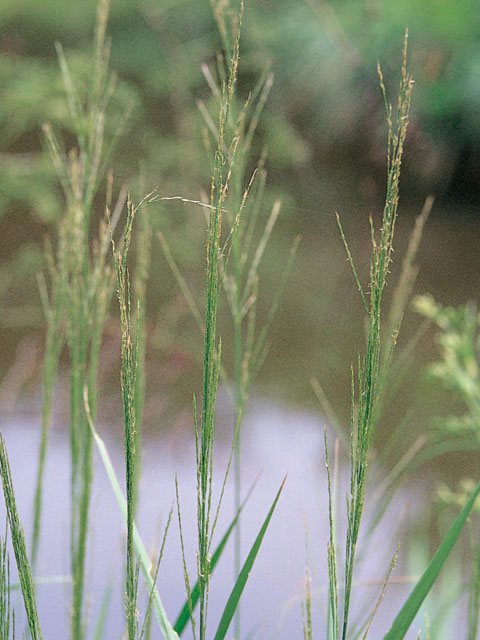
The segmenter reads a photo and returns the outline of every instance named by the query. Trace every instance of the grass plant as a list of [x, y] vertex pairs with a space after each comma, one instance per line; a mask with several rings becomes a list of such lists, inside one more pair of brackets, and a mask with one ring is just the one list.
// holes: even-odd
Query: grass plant
[[363, 288], [338, 217], [341, 233], [368, 319], [368, 328], [365, 353], [359, 360], [357, 373], [352, 372], [352, 406], [351, 429], [351, 474], [350, 489], [347, 499], [347, 528], [345, 558], [345, 585], [341, 619], [338, 608], [338, 587], [334, 570], [336, 562], [336, 549], [332, 542], [329, 548], [329, 564], [331, 608], [333, 619], [333, 639], [346, 640], [347, 636], [356, 550], [364, 507], [366, 479], [368, 460], [379, 395], [390, 359], [388, 354], [385, 364], [381, 367], [381, 328], [382, 300], [392, 256], [394, 235], [399, 196], [399, 185], [401, 164], [410, 108], [413, 81], [406, 69], [407, 41], [405, 37], [402, 72], [397, 106], [396, 121], [393, 121], [393, 107], [387, 100], [382, 74], [378, 66], [380, 81], [386, 105], [388, 129], [387, 156], [387, 191], [379, 238], [375, 233], [373, 219], [370, 220], [372, 249], [368, 298]]
[[[235, 144], [235, 149], [230, 142], [229, 153], [228, 185], [224, 192], [229, 194], [222, 214], [235, 232], [232, 234], [228, 270], [225, 258], [221, 257], [222, 279], [232, 320], [233, 365], [230, 376], [222, 366], [220, 373], [222, 380], [233, 394], [233, 432], [237, 432], [234, 456], [234, 507], [237, 512], [242, 504], [242, 418], [246, 411], [250, 389], [256, 378], [268, 352], [268, 333], [275, 316], [299, 243], [298, 237], [293, 244], [283, 272], [263, 325], [258, 327], [257, 312], [259, 297], [259, 271], [265, 251], [281, 210], [281, 201], [275, 201], [265, 222], [261, 218], [267, 172], [265, 166], [267, 152], [263, 151], [252, 174], [248, 175], [253, 141], [259, 120], [273, 83], [273, 75], [268, 65], [245, 101], [241, 101], [236, 92], [236, 80], [232, 83], [227, 120], [217, 126], [208, 106], [201, 100], [197, 104], [205, 123], [204, 138], [207, 153], [215, 148], [217, 155], [221, 138], [229, 137]], [[227, 62], [238, 57], [238, 43], [243, 5], [239, 16], [229, 3], [212, 2], [214, 14], [223, 45], [224, 56], [218, 60], [216, 70], [204, 64], [201, 68], [212, 95], [211, 100], [216, 110], [225, 98], [222, 86], [230, 76], [232, 68]], [[201, 330], [205, 333], [205, 327], [194, 299], [173, 257], [167, 241], [160, 233], [160, 240], [165, 257], [178, 283]], [[235, 528], [235, 552], [234, 571], [237, 576], [241, 568], [241, 522]], [[235, 635], [240, 638], [240, 612], [235, 617]], [[261, 224], [264, 228], [258, 233]]]
[[63, 344], [67, 344], [70, 360], [70, 443], [72, 467], [71, 478], [71, 561], [73, 586], [72, 599], [72, 637], [81, 640], [85, 635], [84, 603], [86, 555], [92, 480], [92, 437], [84, 411], [83, 390], [87, 385], [91, 416], [95, 418], [97, 407], [98, 372], [101, 340], [108, 307], [114, 289], [114, 272], [108, 263], [109, 230], [106, 224], [100, 224], [98, 236], [91, 251], [90, 235], [93, 224], [93, 200], [105, 171], [104, 132], [107, 107], [114, 88], [114, 80], [108, 73], [109, 45], [105, 39], [109, 5], [107, 0], [99, 2], [90, 88], [84, 105], [74, 85], [62, 47], [56, 46], [78, 147], [67, 154], [50, 126], [45, 124], [44, 132], [65, 198], [65, 215], [58, 221], [56, 257], [50, 256], [51, 291], [49, 296], [43, 286], [48, 329], [43, 377], [44, 399], [42, 418], [42, 434], [37, 481], [32, 549], [32, 561], [36, 563], [39, 542], [43, 479], [53, 390], [59, 355]]
[[[48, 124], [44, 132], [64, 195], [65, 213], [57, 223], [55, 240], [47, 248], [48, 278], [39, 280], [47, 327], [43, 379], [42, 431], [35, 494], [31, 552], [29, 557], [17, 507], [6, 447], [0, 434], [0, 469], [9, 527], [31, 640], [41, 639], [34, 580], [40, 550], [44, 476], [55, 384], [64, 345], [68, 351], [71, 496], [70, 562], [72, 583], [70, 637], [74, 640], [109, 637], [105, 622], [110, 590], [100, 607], [97, 623], [90, 634], [86, 605], [86, 562], [92, 492], [93, 452], [96, 446], [126, 527], [124, 602], [125, 637], [131, 640], [153, 637], [158, 631], [167, 640], [178, 640], [190, 621], [193, 640], [225, 640], [236, 616], [234, 638], [242, 638], [239, 610], [242, 595], [283, 490], [283, 480], [243, 562], [240, 525], [249, 492], [243, 498], [241, 426], [251, 388], [268, 351], [268, 334], [299, 242], [295, 240], [262, 325], [258, 323], [261, 263], [280, 212], [280, 202], [275, 201], [265, 222], [260, 223], [266, 177], [266, 153], [262, 153], [254, 171], [250, 170], [252, 142], [273, 78], [268, 68], [246, 100], [239, 100], [237, 89], [243, 2], [237, 12], [227, 2], [211, 0], [224, 51], [215, 71], [204, 65], [203, 72], [212, 94], [212, 105], [200, 104], [212, 157], [210, 195], [199, 201], [153, 192], [136, 204], [122, 188], [113, 207], [113, 176], [106, 172], [112, 146], [105, 145], [104, 134], [107, 107], [115, 84], [108, 71], [109, 46], [106, 39], [108, 0], [99, 0], [92, 72], [87, 97], [79, 97], [61, 46], [57, 48], [77, 144], [68, 154]], [[146, 291], [151, 259], [153, 231], [146, 204], [175, 199], [201, 206], [207, 218], [205, 262], [204, 314], [186, 283], [163, 234], [159, 237], [164, 254], [203, 334], [201, 398], [192, 398], [196, 464], [196, 577], [191, 580], [186, 556], [179, 483], [175, 480], [186, 602], [172, 625], [159, 593], [169, 584], [158, 584], [159, 569], [172, 516], [170, 512], [155, 567], [135, 523], [142, 442], [140, 435], [145, 394], [146, 326]], [[346, 502], [345, 552], [340, 560], [337, 506], [339, 443], [331, 460], [326, 431], [325, 440], [329, 535], [327, 551], [328, 582], [327, 617], [319, 636], [332, 640], [366, 639], [397, 560], [398, 546], [388, 567], [379, 594], [364, 620], [354, 628], [351, 610], [356, 593], [355, 576], [368, 484], [373, 435], [381, 413], [387, 410], [390, 397], [385, 390], [391, 374], [394, 347], [416, 274], [415, 258], [432, 203], [429, 199], [415, 226], [389, 314], [385, 314], [384, 294], [392, 258], [399, 197], [399, 182], [414, 80], [407, 71], [407, 40], [405, 36], [400, 87], [396, 110], [387, 100], [382, 73], [378, 70], [386, 108], [388, 129], [386, 200], [378, 232], [372, 218], [370, 275], [367, 287], [363, 287], [338, 215], [338, 223], [366, 315], [366, 343], [351, 380], [350, 482]], [[446, 333], [444, 360], [436, 369], [439, 379], [453, 381], [469, 409], [467, 418], [449, 424], [478, 442], [478, 371], [475, 338], [479, 315], [468, 307], [460, 316], [425, 299], [416, 305]], [[124, 427], [125, 489], [123, 493], [105, 444], [97, 431], [98, 375], [102, 334], [115, 288], [119, 304], [121, 346], [120, 380]], [[439, 575], [473, 509], [480, 485], [472, 485], [457, 517], [383, 639], [402, 640]], [[214, 485], [214, 458], [217, 398], [221, 378], [231, 382], [234, 414], [230, 459], [218, 491]], [[235, 580], [214, 633], [209, 622], [209, 596], [212, 576], [231, 537], [235, 538]], [[6, 536], [0, 540], [0, 638], [14, 638], [15, 620], [10, 601], [11, 585]], [[222, 295], [230, 308], [233, 351], [232, 375], [221, 363], [222, 345], [218, 319]], [[477, 637], [480, 595], [478, 545], [472, 544], [476, 558], [470, 589], [468, 640]], [[230, 465], [234, 464], [235, 510], [229, 525], [214, 546]], [[312, 619], [315, 602], [307, 567], [303, 613], [303, 638], [310, 640], [317, 636]], [[94, 199], [106, 175], [106, 217], [96, 228]], [[418, 451], [413, 450], [391, 472], [384, 484], [387, 493]], [[129, 276], [135, 219], [138, 226], [134, 274]], [[141, 622], [141, 588], [145, 588], [147, 602]], [[116, 230], [126, 203], [126, 221], [122, 231]], [[328, 408], [323, 388], [315, 382], [317, 393]]]

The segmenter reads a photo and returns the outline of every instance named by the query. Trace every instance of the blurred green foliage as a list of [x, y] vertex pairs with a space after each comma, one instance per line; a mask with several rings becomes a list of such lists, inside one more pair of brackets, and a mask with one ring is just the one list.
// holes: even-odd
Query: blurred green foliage
[[[261, 127], [261, 143], [269, 147], [269, 165], [281, 184], [281, 176], [296, 166], [301, 173], [312, 171], [312, 158], [350, 153], [383, 169], [383, 150], [384, 123], [376, 76], [376, 61], [381, 59], [387, 79], [397, 67], [402, 35], [407, 24], [410, 30], [410, 66], [416, 81], [413, 134], [419, 173], [433, 184], [448, 182], [465, 148], [474, 159], [480, 148], [480, 6], [468, 0], [408, 0], [398, 3], [375, 0], [274, 0], [251, 0], [247, 5], [243, 39], [240, 84], [246, 94], [267, 64], [271, 64], [277, 79]], [[129, 133], [114, 160], [115, 170], [123, 181], [137, 175], [141, 161], [149, 178], [184, 194], [191, 194], [209, 175], [201, 151], [201, 122], [195, 101], [208, 98], [208, 90], [200, 69], [201, 62], [213, 63], [220, 44], [209, 2], [112, 0], [109, 30], [112, 42], [112, 64], [120, 79], [114, 108], [122, 113], [133, 98], [136, 104]], [[0, 114], [1, 135], [0, 211], [4, 213], [13, 201], [21, 201], [29, 211], [47, 221], [57, 214], [59, 206], [52, 171], [42, 152], [41, 124], [47, 120], [63, 131], [67, 147], [71, 130], [53, 44], [60, 40], [78, 79], [88, 72], [96, 1], [73, 3], [62, 0], [3, 0], [0, 7], [0, 85], [4, 88]], [[115, 130], [116, 117], [109, 120], [110, 129]]]
[[[266, 210], [277, 197], [283, 204], [271, 256], [264, 264], [265, 279], [277, 277], [276, 255], [286, 255], [291, 237], [298, 232], [305, 234], [295, 267], [302, 282], [321, 282], [323, 295], [314, 304], [308, 290], [293, 286], [285, 290], [284, 326], [296, 328], [296, 366], [301, 367], [312, 346], [306, 337], [314, 330], [323, 366], [331, 372], [343, 371], [342, 358], [350, 359], [354, 343], [352, 310], [336, 309], [335, 286], [350, 287], [333, 215], [335, 207], [351, 213], [352, 221], [382, 207], [385, 169], [385, 116], [375, 65], [380, 60], [390, 95], [395, 95], [404, 29], [409, 26], [409, 66], [416, 81], [402, 182], [402, 204], [412, 195], [415, 210], [430, 191], [437, 196], [456, 185], [457, 195], [478, 186], [480, 148], [479, 113], [480, 89], [480, 5], [469, 0], [435, 0], [392, 2], [381, 0], [246, 0], [239, 74], [239, 96], [246, 97], [268, 65], [275, 74], [273, 87], [260, 121], [252, 154], [252, 164], [268, 148]], [[21, 318], [22, 303], [40, 305], [33, 272], [43, 269], [41, 243], [64, 204], [44, 143], [41, 124], [50, 121], [68, 153], [74, 140], [54, 43], [61, 42], [77, 86], [86, 85], [91, 62], [96, 0], [74, 3], [64, 0], [1, 0], [0, 5], [0, 131], [0, 258], [4, 298], [13, 308], [11, 318]], [[210, 181], [210, 162], [203, 146], [204, 120], [196, 105], [201, 100], [211, 114], [216, 108], [201, 67], [206, 62], [214, 74], [221, 42], [208, 0], [112, 0], [107, 32], [112, 44], [111, 66], [119, 78], [107, 120], [106, 144], [113, 138], [121, 116], [134, 104], [128, 124], [111, 158], [115, 188], [128, 184], [136, 197], [158, 185], [160, 194], [198, 199]], [[203, 249], [203, 213], [179, 203], [169, 203], [167, 216], [153, 210], [152, 223], [163, 230], [193, 290], [199, 282], [196, 273]], [[170, 325], [172, 345], [181, 325], [188, 336], [191, 328], [171, 278], [158, 278], [151, 282], [149, 312], [154, 319], [164, 299], [172, 311], [152, 340], [164, 344]], [[341, 317], [344, 337], [337, 348], [327, 349], [322, 340], [331, 315]], [[279, 332], [276, 371], [292, 365]], [[103, 214], [104, 198], [101, 193], [95, 204], [98, 218]], [[154, 254], [152, 272], [158, 271], [160, 258]], [[296, 393], [305, 385], [299, 376]], [[363, 236], [358, 235], [359, 254]], [[353, 228], [349, 236], [358, 241]]]
[[440, 350], [440, 359], [429, 367], [429, 374], [447, 389], [456, 393], [461, 399], [466, 411], [463, 416], [451, 416], [438, 418], [438, 427], [449, 436], [480, 442], [480, 316], [474, 305], [464, 305], [457, 307], [443, 307], [434, 300], [432, 296], [425, 295], [416, 297], [414, 304], [417, 311], [433, 322], [440, 331], [437, 335], [437, 340]]

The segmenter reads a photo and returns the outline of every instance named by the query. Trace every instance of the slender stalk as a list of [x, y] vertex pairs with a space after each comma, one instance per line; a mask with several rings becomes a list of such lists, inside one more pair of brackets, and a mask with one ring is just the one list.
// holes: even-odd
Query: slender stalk
[[[143, 208], [139, 221], [136, 247], [137, 251], [137, 267], [134, 282], [134, 290], [137, 307], [135, 324], [137, 337], [136, 348], [137, 367], [136, 371], [134, 396], [136, 429], [135, 428], [136, 471], [136, 485], [137, 489], [141, 470], [141, 440], [146, 381], [146, 290], [151, 254], [151, 242], [152, 232], [148, 208]], [[133, 502], [138, 503], [138, 494]]]
[[[356, 376], [352, 380], [352, 404], [356, 398], [358, 409], [352, 412], [351, 465], [350, 493], [347, 497], [347, 527], [345, 561], [345, 590], [341, 639], [346, 640], [347, 635], [355, 557], [364, 504], [368, 458], [376, 414], [377, 403], [390, 357], [385, 366], [381, 368], [381, 322], [382, 300], [393, 249], [393, 242], [399, 194], [399, 182], [404, 143], [407, 129], [413, 81], [406, 69], [407, 35], [404, 44], [402, 73], [397, 107], [396, 122], [392, 120], [392, 107], [386, 100], [383, 78], [379, 67], [380, 85], [385, 99], [388, 127], [387, 162], [387, 186], [386, 201], [383, 213], [380, 235], [377, 240], [371, 220], [372, 257], [370, 269], [369, 298], [368, 303], [362, 291], [363, 302], [367, 304], [368, 322], [368, 330], [365, 354], [360, 358]], [[349, 257], [360, 291], [362, 290], [350, 252]]]
[[13, 546], [27, 619], [30, 635], [32, 640], [41, 640], [42, 636], [40, 628], [38, 614], [34, 584], [32, 576], [26, 548], [24, 532], [19, 518], [10, 467], [6, 447], [0, 431], [0, 473], [3, 487], [3, 491]]
[[6, 527], [4, 538], [0, 538], [0, 640], [10, 640], [12, 631], [13, 638], [15, 635], [15, 625], [14, 610], [11, 608], [10, 593], [11, 586], [10, 581], [10, 562], [7, 547], [7, 535], [8, 531]]
[[135, 401], [137, 362], [137, 341], [138, 333], [132, 337], [130, 288], [130, 281], [127, 266], [127, 261], [134, 218], [136, 210], [130, 198], [127, 204], [127, 220], [122, 251], [117, 254], [112, 238], [112, 244], [117, 277], [117, 294], [119, 302], [120, 312], [122, 341], [121, 348], [121, 381], [124, 427], [125, 459], [127, 506], [127, 557], [125, 602], [127, 622], [128, 640], [135, 640], [138, 632], [137, 596], [138, 588], [138, 572], [135, 565], [134, 542], [134, 514], [136, 499], [136, 424]]
[[[215, 422], [215, 410], [220, 370], [221, 343], [217, 338], [217, 319], [218, 303], [222, 282], [220, 271], [222, 260], [229, 252], [229, 248], [221, 242], [222, 230], [222, 211], [229, 187], [238, 139], [227, 140], [228, 130], [236, 81], [239, 56], [239, 41], [241, 17], [241, 12], [234, 31], [232, 56], [229, 62], [227, 78], [223, 85], [218, 128], [218, 141], [216, 150], [212, 177], [206, 251], [207, 267], [203, 375], [203, 386], [200, 425], [196, 424], [197, 490], [198, 548], [197, 571], [200, 597], [199, 640], [206, 639], [208, 598], [211, 568], [209, 551], [211, 543], [212, 526], [211, 519], [213, 452]], [[238, 224], [238, 215], [228, 235], [230, 239], [235, 235]]]
[[[109, 7], [109, 0], [99, 0], [90, 90], [85, 108], [77, 93], [62, 48], [58, 44], [57, 49], [72, 120], [77, 139], [77, 146], [66, 158], [50, 126], [44, 128], [54, 165], [63, 188], [66, 202], [65, 213], [58, 225], [58, 244], [54, 269], [50, 318], [47, 339], [47, 355], [45, 366], [43, 432], [36, 494], [34, 540], [34, 560], [38, 549], [42, 481], [54, 374], [63, 340], [67, 343], [70, 359], [70, 438], [71, 460], [71, 531], [70, 536], [72, 583], [71, 633], [73, 640], [83, 640], [85, 633], [84, 600], [85, 584], [85, 568], [93, 471], [92, 466], [92, 436], [85, 413], [84, 402], [84, 390], [86, 386], [90, 416], [95, 420], [97, 407], [97, 382], [102, 334], [109, 302], [113, 291], [114, 278], [111, 269], [105, 262], [108, 245], [108, 228], [103, 224], [91, 251], [90, 240], [94, 195], [103, 176], [105, 113], [115, 84], [108, 74], [109, 45], [104, 41]], [[56, 340], [58, 352], [54, 350], [48, 339]]]
[[58, 273], [54, 273], [54, 285], [55, 289], [52, 295], [52, 307], [49, 306], [46, 291], [44, 296], [47, 321], [47, 328], [45, 352], [42, 370], [42, 426], [35, 491], [31, 559], [32, 569], [35, 573], [38, 554], [41, 528], [41, 516], [43, 496], [43, 481], [48, 445], [48, 440], [51, 418], [53, 394], [59, 357], [63, 341], [61, 333], [61, 325], [64, 314], [59, 278]]

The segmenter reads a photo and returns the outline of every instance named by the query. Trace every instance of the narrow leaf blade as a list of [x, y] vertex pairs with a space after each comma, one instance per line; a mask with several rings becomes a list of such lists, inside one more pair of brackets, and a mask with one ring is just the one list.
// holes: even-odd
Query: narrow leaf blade
[[254, 563], [265, 534], [278, 501], [286, 480], [285, 476], [272, 505], [242, 568], [228, 600], [221, 618], [214, 640], [224, 640], [226, 634], [236, 609]]
[[421, 577], [394, 621], [390, 631], [384, 636], [384, 640], [402, 640], [407, 632], [425, 598], [428, 594], [445, 562], [452, 550], [460, 534], [477, 497], [480, 493], [480, 482], [466, 504], [454, 522], [427, 568]]
[[[220, 542], [212, 555], [211, 562], [211, 571], [213, 571], [227, 543], [229, 538], [237, 523], [240, 515], [250, 496], [253, 486], [238, 509], [234, 518], [230, 524]], [[175, 623], [174, 628], [178, 635], [181, 635], [190, 619], [189, 604], [187, 599]], [[198, 580], [191, 591], [191, 603], [193, 609], [198, 601], [200, 593]]]

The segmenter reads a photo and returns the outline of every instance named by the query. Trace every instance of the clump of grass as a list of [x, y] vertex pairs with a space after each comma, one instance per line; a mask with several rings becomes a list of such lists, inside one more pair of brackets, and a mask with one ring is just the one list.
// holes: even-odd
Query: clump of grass
[[[72, 523], [71, 528], [71, 562], [73, 583], [71, 639], [82, 640], [86, 635], [85, 596], [85, 563], [92, 481], [92, 448], [95, 441], [121, 510], [127, 529], [125, 596], [126, 634], [129, 640], [149, 636], [150, 612], [154, 613], [165, 640], [178, 640], [190, 616], [193, 638], [223, 640], [238, 609], [244, 589], [283, 488], [282, 483], [245, 560], [241, 566], [239, 520], [246, 499], [241, 503], [241, 464], [240, 427], [251, 387], [268, 350], [267, 336], [297, 244], [293, 246], [283, 278], [261, 329], [257, 327], [260, 264], [281, 208], [276, 201], [257, 242], [259, 214], [266, 177], [263, 155], [251, 177], [246, 174], [253, 135], [273, 78], [267, 70], [246, 102], [237, 107], [236, 90], [243, 3], [238, 14], [222, 1], [212, 3], [227, 57], [218, 67], [218, 82], [206, 66], [204, 73], [220, 112], [216, 125], [204, 105], [200, 107], [214, 141], [213, 168], [209, 203], [196, 201], [207, 211], [205, 310], [203, 319], [164, 242], [165, 253], [203, 330], [203, 370], [200, 412], [194, 398], [197, 514], [197, 582], [192, 587], [186, 567], [178, 483], [176, 487], [187, 602], [173, 628], [157, 591], [157, 576], [172, 512], [169, 517], [156, 568], [152, 565], [134, 522], [137, 494], [139, 434], [144, 397], [146, 283], [150, 259], [151, 227], [144, 211], [138, 236], [138, 261], [132, 289], [138, 305], [132, 310], [128, 260], [135, 215], [142, 205], [161, 197], [150, 194], [136, 206], [128, 196], [126, 226], [117, 249], [112, 236], [125, 199], [121, 195], [109, 222], [102, 223], [92, 251], [90, 241], [93, 211], [93, 198], [104, 171], [103, 133], [106, 110], [113, 86], [108, 74], [108, 45], [104, 42], [109, 0], [100, 0], [90, 96], [85, 107], [77, 95], [61, 47], [58, 51], [79, 147], [65, 155], [50, 126], [44, 129], [65, 196], [65, 215], [59, 223], [57, 247], [49, 250], [50, 285], [39, 279], [47, 320], [47, 342], [43, 378], [44, 399], [31, 561], [36, 564], [39, 548], [43, 478], [55, 377], [61, 348], [66, 343], [70, 356], [70, 422]], [[387, 193], [379, 234], [371, 221], [372, 254], [368, 290], [363, 288], [341, 226], [340, 230], [367, 315], [366, 345], [356, 371], [352, 371], [351, 466], [343, 579], [339, 580], [336, 525], [336, 471], [338, 467], [338, 446], [332, 475], [327, 442], [325, 435], [330, 533], [327, 555], [329, 578], [327, 638], [346, 640], [353, 634], [349, 621], [360, 528], [364, 509], [371, 442], [402, 316], [415, 279], [414, 258], [430, 204], [424, 209], [411, 240], [387, 325], [387, 338], [382, 337], [383, 299], [392, 253], [399, 194], [399, 179], [413, 83], [406, 69], [406, 38], [396, 118], [386, 98], [382, 74], [378, 69], [388, 120]], [[124, 425], [126, 500], [117, 480], [105, 446], [94, 428], [97, 405], [97, 380], [101, 335], [116, 280], [120, 310], [121, 344], [121, 384]], [[232, 451], [215, 509], [213, 471], [217, 395], [222, 369], [217, 315], [223, 290], [229, 303], [233, 322], [234, 363], [233, 384], [235, 423]], [[32, 574], [17, 510], [6, 449], [0, 434], [0, 471], [15, 555], [31, 638], [41, 639]], [[402, 639], [454, 545], [480, 491], [480, 485], [472, 488], [471, 495], [386, 636], [388, 640]], [[214, 636], [208, 630], [208, 607], [211, 576], [233, 530], [236, 534], [236, 580]], [[216, 550], [212, 545], [232, 459], [235, 458], [236, 514]], [[7, 640], [15, 620], [10, 612], [8, 559], [5, 538], [0, 543], [0, 633]], [[478, 629], [480, 571], [476, 565], [472, 580], [469, 621], [472, 640]], [[313, 639], [311, 577], [307, 568], [302, 630], [305, 640]], [[366, 639], [395, 563], [395, 554], [372, 612], [355, 637]], [[149, 596], [144, 623], [140, 625], [138, 608], [139, 570], [144, 574]], [[102, 605], [95, 637], [100, 638], [106, 605]], [[108, 265], [107, 257], [110, 241], [113, 246], [114, 268]], [[107, 185], [107, 209], [111, 206], [112, 178]], [[237, 616], [235, 635], [240, 639], [240, 621]], [[198, 624], [193, 612], [199, 602]]]
[[[106, 261], [110, 233], [106, 222], [101, 224], [91, 252], [90, 237], [93, 221], [93, 198], [105, 173], [105, 164], [109, 152], [104, 149], [104, 131], [107, 107], [116, 82], [108, 73], [109, 46], [105, 38], [109, 6], [108, 0], [100, 0], [98, 10], [90, 91], [85, 106], [77, 93], [61, 45], [56, 45], [72, 120], [77, 138], [77, 147], [66, 154], [51, 127], [45, 124], [44, 131], [65, 199], [65, 212], [57, 227], [57, 248], [50, 253], [51, 292], [47, 294], [47, 286], [42, 284], [43, 299], [47, 318], [47, 338], [43, 380], [44, 401], [42, 415], [42, 432], [36, 490], [32, 554], [32, 561], [36, 564], [40, 534], [43, 478], [55, 377], [61, 348], [66, 343], [70, 358], [70, 444], [72, 468], [71, 475], [71, 562], [73, 587], [72, 602], [72, 639], [81, 640], [85, 634], [84, 604], [85, 568], [92, 480], [92, 438], [84, 408], [84, 386], [88, 389], [89, 410], [94, 421], [97, 408], [97, 381], [102, 333], [110, 300], [113, 293], [115, 274]], [[107, 189], [107, 199], [111, 198], [111, 179]]]
[[[268, 333], [275, 316], [287, 277], [292, 265], [299, 242], [298, 237], [293, 244], [291, 250], [263, 326], [258, 327], [257, 312], [259, 297], [259, 270], [270, 238], [281, 210], [281, 202], [276, 200], [264, 224], [261, 217], [267, 174], [265, 166], [267, 153], [263, 151], [252, 174], [248, 174], [252, 145], [259, 120], [273, 83], [273, 74], [268, 65], [244, 103], [236, 95], [236, 82], [233, 83], [228, 120], [218, 127], [208, 107], [203, 101], [196, 102], [205, 122], [204, 137], [207, 154], [214, 149], [217, 155], [221, 136], [236, 142], [229, 158], [228, 198], [221, 212], [232, 229], [240, 216], [241, 221], [231, 239], [230, 261], [221, 257], [222, 280], [232, 320], [233, 364], [231, 373], [220, 367], [220, 377], [233, 398], [233, 430], [236, 434], [234, 457], [234, 506], [237, 513], [242, 502], [242, 419], [247, 407], [249, 392], [268, 353]], [[223, 44], [224, 56], [218, 58], [216, 69], [202, 64], [202, 70], [212, 95], [212, 103], [216, 109], [222, 104], [223, 97], [222, 84], [227, 83], [235, 53], [238, 15], [228, 2], [212, 2], [214, 15]], [[205, 326], [194, 298], [174, 259], [164, 235], [158, 234], [166, 259], [178, 283], [201, 330], [205, 333]], [[241, 566], [241, 522], [235, 527], [235, 575], [239, 573]], [[240, 637], [240, 616], [237, 612], [235, 624], [235, 636]], [[198, 201], [190, 202], [212, 208]]]

